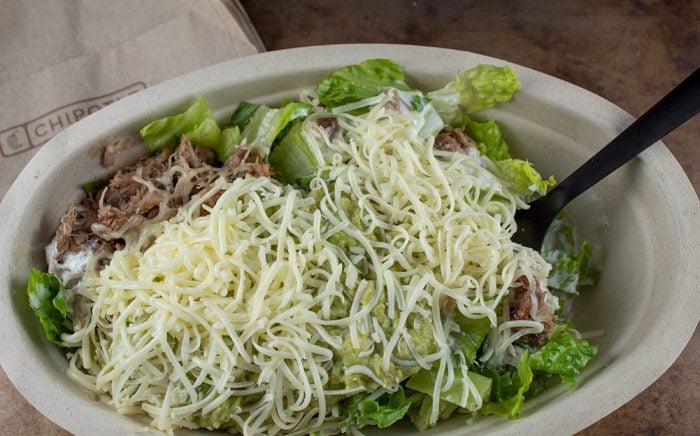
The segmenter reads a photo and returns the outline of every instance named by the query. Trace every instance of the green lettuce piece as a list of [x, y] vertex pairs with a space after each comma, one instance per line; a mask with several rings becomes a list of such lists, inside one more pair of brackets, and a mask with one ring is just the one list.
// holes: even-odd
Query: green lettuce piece
[[84, 192], [89, 195], [97, 191], [101, 188], [107, 184], [107, 180], [101, 177], [100, 178], [96, 178], [89, 181], [84, 184], [83, 187]]
[[454, 320], [460, 328], [459, 332], [453, 332], [452, 337], [464, 355], [467, 366], [471, 366], [475, 359], [478, 350], [489, 333], [491, 328], [489, 318], [475, 319], [468, 318], [455, 310], [454, 316]]
[[525, 350], [522, 355], [514, 373], [504, 376], [496, 377], [501, 379], [493, 384], [500, 384], [499, 389], [503, 390], [501, 399], [487, 403], [478, 411], [485, 415], [498, 415], [513, 419], [517, 417], [525, 399], [525, 393], [528, 391], [533, 380], [533, 374], [529, 364], [528, 352]]
[[466, 116], [464, 116], [460, 124], [466, 134], [474, 140], [481, 155], [488, 157], [492, 161], [497, 161], [511, 159], [508, 145], [503, 138], [499, 125], [493, 120], [488, 120], [481, 122], [475, 121]]
[[[256, 143], [265, 140], [267, 143], [269, 135], [274, 129], [273, 124], [275, 115], [278, 110], [262, 105], [264, 106], [259, 106], [241, 133], [242, 138], [247, 141], [248, 144]], [[271, 142], [265, 145], [271, 145]]]
[[269, 154], [272, 145], [275, 140], [289, 124], [298, 119], [301, 119], [307, 116], [311, 108], [310, 104], [294, 102], [286, 105], [278, 109], [273, 109], [266, 106], [259, 106], [250, 121], [240, 135], [247, 143], [256, 146], [264, 157]]
[[549, 179], [543, 180], [541, 175], [538, 173], [530, 162], [518, 159], [507, 159], [495, 162], [496, 167], [500, 170], [503, 176], [516, 190], [519, 194], [527, 200], [532, 199], [536, 194], [545, 195], [550, 187], [554, 186], [556, 183], [552, 175]]
[[511, 378], [515, 373], [515, 369], [512, 371], [508, 371], [504, 373], [500, 373], [496, 367], [490, 366], [481, 367], [476, 364], [473, 368], [481, 374], [491, 379], [491, 389], [490, 400], [494, 402], [501, 402], [505, 400], [509, 397], [508, 389], [513, 383]]
[[233, 126], [237, 126], [241, 129], [244, 129], [260, 106], [246, 101], [241, 101], [238, 106], [233, 113], [230, 118], [230, 122]]
[[428, 93], [427, 96], [432, 99], [432, 104], [446, 123], [451, 124], [458, 121], [464, 113], [473, 113], [494, 106], [499, 103], [509, 101], [520, 88], [520, 84], [514, 71], [508, 66], [501, 67], [483, 64], [469, 70], [458, 73], [454, 81], [450, 82], [444, 87], [435, 91]]
[[583, 339], [577, 339], [565, 329], [557, 334], [556, 331], [548, 342], [538, 351], [531, 356], [529, 364], [532, 370], [561, 376], [562, 382], [573, 388], [575, 377], [588, 363], [597, 352], [598, 347]]
[[376, 400], [371, 400], [365, 399], [358, 401], [362, 397], [366, 398], [366, 394], [357, 394], [350, 399], [349, 413], [347, 418], [340, 422], [340, 427], [342, 431], [346, 431], [350, 426], [360, 429], [369, 425], [385, 428], [402, 419], [412, 404], [419, 397], [406, 398], [403, 388], [400, 386], [396, 392], [389, 394], [385, 394]]
[[[474, 399], [471, 395], [463, 395], [467, 388], [467, 384], [463, 378], [458, 376], [460, 370], [456, 370], [455, 378], [452, 385], [449, 389], [441, 391], [440, 396], [440, 400], [445, 401], [466, 409], [472, 410], [476, 410], [476, 403]], [[409, 378], [406, 387], [425, 394], [432, 395], [437, 378], [439, 366], [436, 362], [430, 370], [423, 369]], [[482, 398], [488, 398], [490, 394], [491, 384], [491, 379], [471, 371], [467, 371], [467, 375], [472, 383], [475, 385]]]
[[[431, 395], [423, 394], [418, 394], [423, 397], [418, 406], [409, 409], [408, 414], [411, 421], [419, 431], [425, 431], [431, 426], [430, 421], [433, 408], [433, 398]], [[445, 401], [440, 401], [438, 404], [438, 421], [447, 420], [458, 407], [458, 406], [452, 403]]]
[[221, 130], [214, 119], [208, 118], [194, 130], [183, 135], [188, 138], [193, 143], [208, 148], [214, 151], [219, 161], [224, 163], [240, 143], [241, 137], [241, 133], [238, 126], [229, 127]]
[[577, 251], [575, 244], [572, 227], [564, 222], [563, 215], [559, 214], [552, 223], [545, 237], [542, 250], [542, 255], [546, 261], [552, 265], [552, 269], [548, 278], [548, 288], [555, 289], [571, 294], [577, 294], [579, 286], [587, 286], [595, 283], [599, 275], [599, 271], [589, 265], [592, 249], [588, 241], [583, 241]]
[[546, 261], [552, 265], [552, 269], [548, 278], [548, 287], [551, 289], [557, 289], [570, 294], [578, 294], [577, 287], [595, 284], [599, 273], [596, 269], [589, 267], [589, 263], [592, 252], [592, 248], [587, 241], [583, 241], [578, 252], [573, 255], [561, 250], [547, 250], [543, 249], [542, 254]]
[[240, 130], [238, 126], [226, 128], [220, 132], [221, 133], [219, 141], [217, 145], [214, 149], [217, 155], [217, 157], [223, 164], [238, 146], [240, 144], [241, 134]]
[[64, 287], [59, 278], [55, 274], [46, 273], [34, 268], [30, 274], [27, 287], [27, 291], [30, 307], [33, 309], [41, 324], [49, 341], [60, 346], [64, 346], [61, 337], [62, 334], [72, 332], [72, 310], [67, 300]]
[[291, 128], [285, 137], [274, 147], [269, 156], [268, 162], [281, 182], [287, 184], [294, 184], [308, 190], [309, 181], [315, 177], [320, 166], [303, 137], [302, 132], [302, 122], [296, 122]]
[[193, 130], [186, 133], [183, 136], [189, 139], [194, 144], [215, 150], [219, 146], [221, 134], [221, 130], [215, 120], [211, 118], [207, 118]]
[[203, 96], [199, 95], [195, 102], [184, 112], [180, 114], [162, 118], [151, 122], [140, 130], [140, 134], [146, 143], [150, 152], [156, 152], [161, 150], [166, 147], [174, 147], [178, 138], [188, 132], [194, 131], [197, 127], [211, 116], [211, 112]]
[[416, 112], [422, 112], [426, 106], [430, 103], [431, 99], [427, 98], [421, 92], [416, 92], [410, 97], [409, 101], [412, 108]]
[[371, 59], [355, 65], [346, 66], [334, 72], [319, 82], [316, 88], [319, 100], [329, 109], [369, 98], [378, 95], [385, 89], [390, 87], [406, 91], [411, 89], [406, 83], [404, 73], [399, 65], [388, 59]]

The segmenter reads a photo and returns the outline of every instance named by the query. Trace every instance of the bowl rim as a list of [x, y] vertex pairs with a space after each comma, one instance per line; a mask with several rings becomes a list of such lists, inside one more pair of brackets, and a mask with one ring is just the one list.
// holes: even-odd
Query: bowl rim
[[[474, 63], [507, 64], [514, 68], [520, 77], [528, 78], [544, 92], [548, 103], [565, 109], [565, 100], [557, 97], [574, 95], [584, 106], [601, 108], [600, 117], [609, 119], [621, 127], [633, 119], [628, 113], [596, 94], [552, 76], [500, 59], [465, 51], [423, 46], [392, 44], [341, 44], [304, 47], [261, 53], [220, 63], [158, 84], [118, 101], [70, 126], [42, 147], [22, 171], [0, 204], [0, 221], [7, 226], [0, 236], [0, 283], [9, 283], [12, 267], [11, 256], [4, 248], [13, 243], [14, 232], [20, 225], [25, 185], [45, 176], [41, 169], [55, 160], [59, 149], [86, 147], [85, 143], [131, 124], [141, 114], [153, 113], [158, 108], [173, 106], [199, 91], [206, 95], [234, 82], [235, 73], [250, 77], [260, 71], [301, 72], [311, 73], [325, 71], [370, 58], [383, 57], [394, 59], [401, 65], [406, 59], [451, 57], [456, 56]], [[663, 313], [673, 317], [677, 333], [669, 337], [657, 329], [649, 333], [624, 356], [571, 393], [576, 398], [596, 398], [596, 391], [607, 393], [598, 401], [585, 401], [579, 404], [576, 414], [567, 413], [567, 404], [548, 404], [547, 409], [553, 417], [546, 422], [547, 427], [563, 433], [573, 433], [607, 415], [631, 399], [655, 381], [676, 359], [691, 337], [700, 317], [700, 310], [692, 298], [692, 285], [700, 280], [700, 272], [693, 270], [690, 265], [700, 263], [700, 253], [694, 250], [700, 243], [700, 219], [700, 205], [695, 190], [672, 154], [660, 143], [646, 151], [655, 164], [669, 171], [668, 177], [674, 185], [673, 201], [684, 206], [689, 215], [680, 228], [681, 236], [688, 243], [679, 248], [689, 261], [684, 267], [685, 277], [676, 293], [680, 301]], [[80, 410], [81, 400], [45, 394], [44, 384], [60, 388], [44, 369], [45, 364], [28, 359], [15, 351], [29, 350], [11, 300], [11, 289], [5, 289], [0, 292], [0, 321], [7, 328], [6, 334], [0, 336], [0, 362], [8, 377], [21, 394], [39, 411], [61, 427], [77, 433], [87, 431], [86, 425], [98, 425], [90, 430], [108, 430], [118, 421], [105, 415], [105, 410]], [[536, 431], [543, 423], [539, 420], [526, 416], [494, 432], [498, 434]], [[626, 383], [616, 391], [604, 390], [605, 385], [621, 377]], [[645, 347], [658, 347], [653, 359], [649, 359]], [[104, 420], [98, 423], [84, 422], [99, 417]], [[624, 373], [635, 367], [636, 377]]]

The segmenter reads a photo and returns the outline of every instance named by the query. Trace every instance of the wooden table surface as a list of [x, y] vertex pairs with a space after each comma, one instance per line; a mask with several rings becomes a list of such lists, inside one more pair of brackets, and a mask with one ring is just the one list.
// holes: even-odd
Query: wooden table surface
[[[700, 2], [684, 1], [615, 0], [599, 1], [585, 0], [529, 1], [501, 0], [484, 1], [394, 0], [330, 1], [242, 0], [243, 4], [266, 46], [270, 50], [301, 46], [337, 43], [403, 43], [462, 49], [505, 59], [558, 77], [586, 88], [608, 99], [637, 117], [700, 64]], [[700, 429], [700, 335], [697, 330], [689, 344], [672, 367], [656, 382], [623, 407], [580, 433], [584, 435], [681, 434], [698, 434]], [[63, 435], [67, 433], [43, 417], [17, 393], [4, 376], [0, 376], [0, 391], [15, 393], [0, 396], [0, 435]], [[696, 118], [665, 138], [666, 144], [680, 162], [697, 191], [700, 184], [700, 153], [697, 142], [700, 137], [700, 118]]]
[[[466, 50], [505, 59], [569, 81], [599, 94], [635, 116], [639, 116], [668, 91], [700, 65], [700, 1], [672, 1], [567, 0], [547, 1], [497, 0], [484, 1], [320, 0], [241, 0], [268, 50], [334, 43], [398, 43], [424, 45]], [[700, 434], [700, 334], [698, 330], [673, 366], [657, 381], [634, 399], [602, 420], [582, 431], [580, 435], [685, 434]], [[664, 142], [681, 164], [697, 191], [700, 186], [700, 117], [696, 117], [666, 138]]]

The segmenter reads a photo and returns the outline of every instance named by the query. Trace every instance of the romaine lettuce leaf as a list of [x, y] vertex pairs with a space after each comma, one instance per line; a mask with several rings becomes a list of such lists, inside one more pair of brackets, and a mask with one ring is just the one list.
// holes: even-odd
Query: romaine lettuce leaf
[[408, 99], [412, 109], [416, 112], [422, 112], [426, 106], [430, 103], [431, 99], [427, 98], [419, 91], [416, 91], [411, 93], [407, 92], [401, 93], [411, 98]]
[[141, 135], [147, 143], [149, 151], [155, 152], [167, 147], [175, 147], [179, 137], [186, 137], [194, 144], [214, 150], [220, 162], [224, 162], [240, 142], [240, 129], [236, 126], [222, 130], [217, 123], [211, 116], [211, 112], [203, 96], [199, 95], [196, 101], [183, 113], [153, 121], [140, 130]]
[[[459, 374], [456, 370], [454, 382], [449, 389], [440, 391], [440, 400], [454, 404], [460, 407], [472, 410], [476, 408], [476, 403], [474, 399], [471, 395], [465, 395], [467, 389], [467, 383]], [[437, 378], [439, 366], [436, 362], [430, 370], [423, 369], [409, 378], [406, 387], [425, 394], [432, 395]], [[471, 371], [467, 371], [467, 375], [483, 398], [488, 398], [491, 387], [491, 379]]]
[[46, 335], [49, 341], [60, 346], [63, 346], [61, 335], [72, 331], [72, 310], [67, 300], [64, 287], [59, 278], [55, 274], [46, 273], [34, 268], [30, 274], [27, 287], [27, 291], [30, 305], [39, 319], [44, 329]]
[[467, 366], [471, 366], [475, 359], [478, 350], [490, 331], [490, 322], [488, 318], [476, 319], [468, 318], [455, 310], [454, 316], [454, 320], [461, 330], [451, 333], [453, 339], [464, 355]]
[[269, 154], [271, 146], [280, 133], [293, 121], [306, 117], [311, 109], [311, 105], [304, 103], [294, 102], [286, 105], [278, 109], [273, 109], [266, 106], [259, 106], [251, 119], [240, 135], [246, 142], [260, 151], [261, 155], [265, 156]]
[[482, 122], [474, 121], [465, 115], [459, 124], [468, 136], [472, 138], [476, 143], [480, 154], [487, 157], [492, 161], [497, 161], [511, 159], [508, 145], [503, 138], [499, 125], [493, 120], [487, 120]]
[[575, 377], [588, 363], [597, 352], [598, 347], [583, 339], [577, 339], [564, 328], [562, 331], [554, 333], [547, 343], [538, 351], [530, 357], [530, 368], [535, 371], [543, 372], [551, 374], [559, 375], [564, 383], [572, 388], [575, 381]]
[[502, 378], [494, 383], [500, 391], [497, 395], [502, 395], [501, 399], [487, 403], [478, 411], [485, 415], [497, 415], [507, 417], [511, 419], [517, 418], [525, 398], [525, 393], [528, 391], [533, 380], [533, 374], [530, 368], [528, 353], [526, 349], [522, 355], [520, 360], [514, 373], [500, 376], [495, 372], [495, 378]]
[[223, 164], [228, 158], [239, 145], [241, 137], [241, 133], [238, 126], [223, 129], [216, 147], [213, 148], [217, 155], [217, 157]]
[[520, 84], [513, 70], [507, 66], [501, 67], [483, 64], [469, 70], [458, 73], [454, 81], [450, 82], [443, 88], [431, 92], [426, 95], [432, 99], [432, 104], [446, 123], [451, 124], [457, 122], [464, 113], [473, 113], [494, 106], [498, 103], [509, 101], [520, 88]]
[[301, 121], [293, 124], [286, 136], [275, 147], [270, 153], [268, 161], [280, 181], [286, 184], [295, 184], [307, 190], [310, 181], [317, 173], [320, 166], [311, 150], [305, 141], [302, 134], [302, 126]]
[[233, 126], [238, 126], [240, 129], [244, 129], [257, 110], [261, 106], [245, 101], [241, 101], [238, 106], [230, 117], [230, 121]]
[[220, 145], [221, 130], [215, 120], [211, 118], [207, 118], [193, 130], [182, 135], [188, 138], [192, 143], [215, 150]]
[[[431, 426], [430, 419], [432, 414], [433, 398], [431, 395], [423, 394], [418, 394], [421, 395], [421, 400], [418, 406], [410, 408], [407, 414], [418, 431], [425, 431]], [[445, 401], [440, 401], [438, 404], [438, 421], [446, 420], [458, 409], [458, 405]]]
[[150, 152], [154, 152], [159, 151], [166, 147], [174, 147], [178, 138], [185, 134], [194, 130], [201, 124], [211, 116], [211, 112], [203, 96], [200, 94], [194, 103], [184, 112], [180, 114], [166, 117], [153, 121], [141, 129], [140, 133], [147, 145]]
[[599, 271], [589, 265], [592, 250], [590, 245], [586, 240], [581, 243], [580, 248], [576, 250], [572, 227], [564, 222], [563, 215], [559, 214], [552, 223], [545, 237], [542, 250], [542, 255], [546, 261], [552, 265], [552, 269], [548, 278], [548, 288], [560, 290], [570, 294], [577, 294], [578, 287], [594, 284], [598, 277]]
[[391, 87], [406, 91], [411, 89], [405, 82], [404, 73], [399, 65], [389, 59], [371, 59], [355, 65], [346, 66], [334, 72], [319, 82], [316, 88], [319, 99], [323, 105], [330, 109], [335, 107], [369, 98], [377, 95], [385, 89]]
[[592, 250], [590, 245], [587, 241], [583, 241], [577, 254], [573, 255], [561, 250], [542, 250], [542, 254], [546, 261], [552, 265], [552, 269], [548, 278], [548, 287], [552, 289], [557, 289], [572, 294], [578, 294], [577, 288], [581, 286], [594, 284], [597, 278], [598, 274], [597, 270], [588, 266]]
[[419, 397], [415, 396], [410, 398], [406, 398], [403, 388], [400, 386], [396, 392], [389, 394], [385, 394], [376, 400], [359, 399], [363, 397], [366, 398], [367, 394], [357, 394], [351, 398], [348, 410], [348, 417], [344, 420], [340, 422], [340, 427], [344, 432], [350, 426], [360, 429], [366, 426], [371, 425], [381, 428], [386, 428], [402, 418], [411, 406]]
[[89, 195], [97, 191], [107, 184], [107, 179], [100, 177], [91, 180], [83, 184], [83, 189], [85, 193]]
[[518, 159], [507, 159], [495, 162], [496, 167], [500, 170], [504, 178], [516, 189], [519, 194], [527, 200], [533, 198], [536, 194], [545, 195], [550, 187], [554, 186], [556, 183], [552, 175], [549, 179], [543, 180], [541, 175], [538, 173], [530, 162]]

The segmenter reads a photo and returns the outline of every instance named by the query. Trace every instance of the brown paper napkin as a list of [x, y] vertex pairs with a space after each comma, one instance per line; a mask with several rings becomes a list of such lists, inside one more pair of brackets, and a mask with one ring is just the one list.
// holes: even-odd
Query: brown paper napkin
[[[167, 79], [210, 65], [265, 50], [238, 0], [73, 0], [51, 1], [29, 0], [0, 0], [0, 200], [34, 153], [53, 136], [71, 124], [116, 100]], [[0, 434], [29, 435], [44, 434], [61, 435], [66, 433], [34, 410], [11, 385], [4, 372], [0, 371]]]
[[213, 64], [262, 51], [263, 46], [238, 2], [230, 0], [96, 0], [32, 1], [0, 0], [0, 122], [0, 200], [34, 153], [53, 136], [71, 124], [116, 100], [167, 79]]

